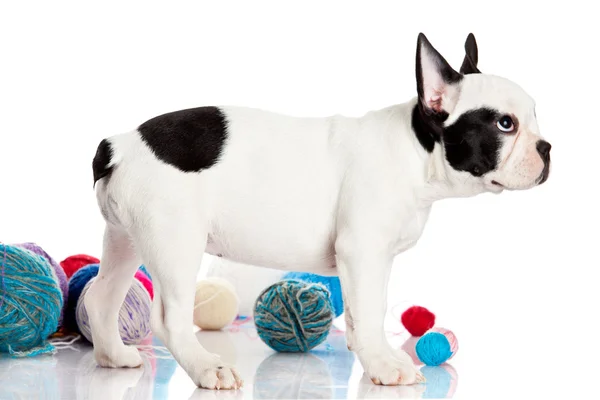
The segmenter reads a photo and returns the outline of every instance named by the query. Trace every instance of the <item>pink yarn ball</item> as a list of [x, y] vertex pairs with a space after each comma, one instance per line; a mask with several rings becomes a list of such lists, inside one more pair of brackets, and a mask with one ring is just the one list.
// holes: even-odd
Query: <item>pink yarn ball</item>
[[431, 328], [428, 332], [436, 332], [444, 335], [447, 339], [450, 345], [452, 354], [450, 357], [450, 359], [455, 355], [458, 350], [458, 342], [456, 337], [454, 333], [451, 331], [447, 329], [439, 327], [433, 327], [435, 328]]
[[421, 337], [413, 336], [412, 335], [402, 344], [401, 349], [405, 351], [411, 358], [415, 364], [416, 365], [424, 364], [419, 360], [419, 359], [416, 353], [416, 344], [420, 338]]
[[135, 272], [134, 278], [139, 281], [148, 292], [151, 300], [153, 300], [154, 295], [153, 292], [153, 286], [152, 282], [144, 272], [140, 270], [139, 270]]

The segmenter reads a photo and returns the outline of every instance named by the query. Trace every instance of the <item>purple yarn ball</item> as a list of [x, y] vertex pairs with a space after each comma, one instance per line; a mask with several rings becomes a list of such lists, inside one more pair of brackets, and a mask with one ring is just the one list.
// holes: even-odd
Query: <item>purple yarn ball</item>
[[56, 277], [63, 297], [63, 307], [61, 310], [58, 322], [58, 326], [61, 327], [63, 324], [64, 310], [64, 305], [66, 305], [68, 300], [68, 281], [65, 273], [61, 266], [42, 248], [38, 245], [32, 242], [27, 242], [25, 243], [15, 244], [14, 246], [22, 248], [30, 251], [45, 258], [53, 268]]

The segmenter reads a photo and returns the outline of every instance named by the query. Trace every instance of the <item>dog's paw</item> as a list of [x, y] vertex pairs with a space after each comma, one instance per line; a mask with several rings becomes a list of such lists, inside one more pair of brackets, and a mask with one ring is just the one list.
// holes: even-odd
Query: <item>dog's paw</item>
[[109, 353], [103, 350], [96, 348], [94, 350], [95, 359], [99, 366], [109, 368], [135, 368], [139, 367], [144, 363], [139, 352], [135, 347], [122, 345], [116, 350]]
[[410, 385], [418, 383], [424, 383], [425, 379], [422, 373], [416, 367], [410, 358], [397, 358], [390, 355], [382, 355], [368, 356], [361, 355], [361, 360], [366, 374], [374, 384], [379, 385], [393, 386], [398, 385]]
[[201, 388], [215, 390], [237, 390], [243, 386], [243, 382], [234, 368], [221, 365], [200, 370], [197, 378], [193, 379], [196, 385]]

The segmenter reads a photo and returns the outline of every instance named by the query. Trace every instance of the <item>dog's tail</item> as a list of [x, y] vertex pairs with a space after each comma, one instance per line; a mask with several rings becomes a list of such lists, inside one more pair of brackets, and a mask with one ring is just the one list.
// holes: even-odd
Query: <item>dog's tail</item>
[[114, 167], [116, 163], [114, 159], [114, 153], [112, 145], [108, 139], [103, 139], [100, 143], [97, 149], [96, 154], [93, 160], [92, 165], [94, 184], [94, 188], [97, 181], [105, 177], [109, 179]]

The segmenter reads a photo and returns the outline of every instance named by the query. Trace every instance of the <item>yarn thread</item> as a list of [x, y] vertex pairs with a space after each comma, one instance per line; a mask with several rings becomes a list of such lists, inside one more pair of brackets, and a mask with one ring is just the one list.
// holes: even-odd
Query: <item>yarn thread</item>
[[63, 302], [63, 298], [52, 268], [46, 259], [30, 251], [14, 246], [0, 244], [3, 253], [1, 270], [0, 274], [2, 282], [2, 295], [0, 299], [0, 352], [8, 353], [13, 357], [26, 357], [55, 352], [55, 348], [47, 340], [50, 335], [56, 331]]
[[256, 301], [254, 315], [255, 323], [258, 335], [265, 343], [273, 349], [280, 352], [306, 352], [323, 342], [327, 337], [331, 327], [334, 314], [328, 291], [322, 284], [314, 284], [293, 280], [286, 280], [274, 284], [263, 291]]

